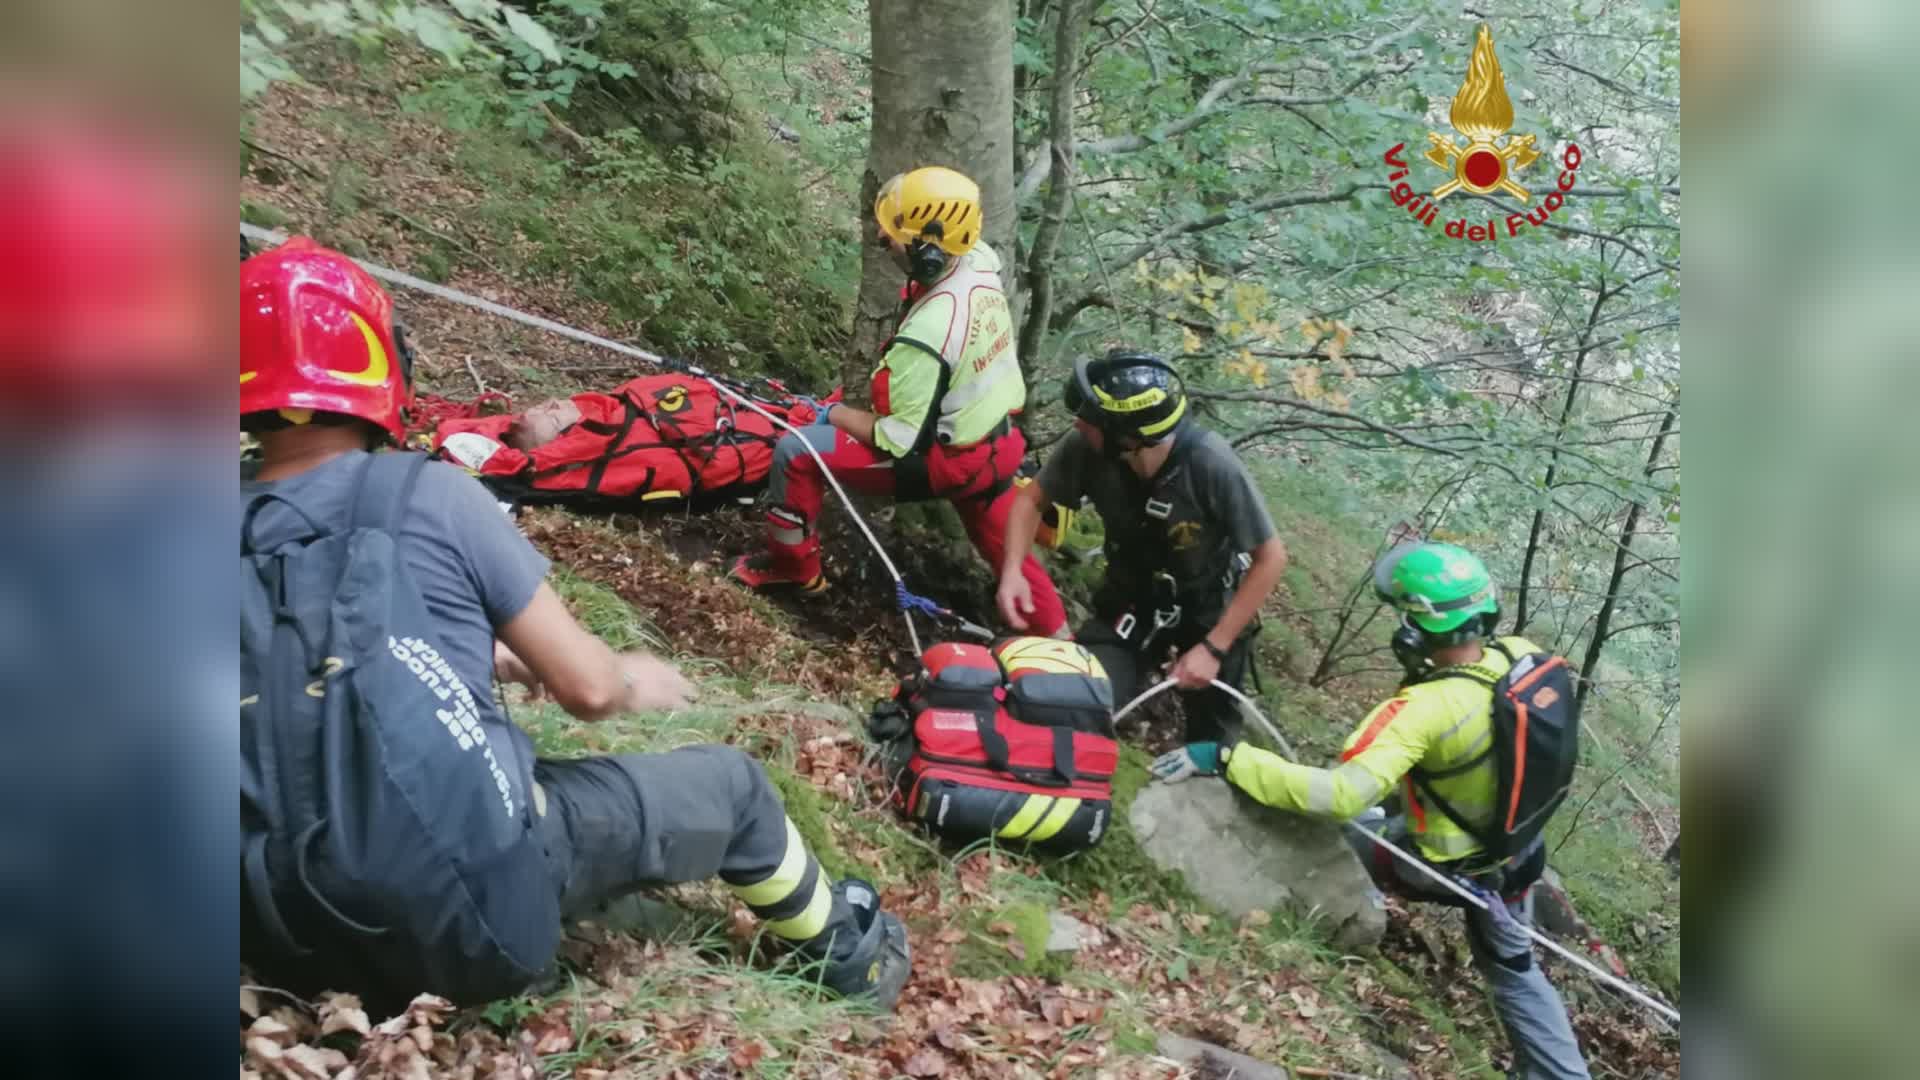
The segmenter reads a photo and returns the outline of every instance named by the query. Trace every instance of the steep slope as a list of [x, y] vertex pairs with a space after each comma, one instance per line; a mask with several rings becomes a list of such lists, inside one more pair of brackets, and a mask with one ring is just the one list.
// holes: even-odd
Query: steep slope
[[[1187, 1033], [1268, 1061], [1362, 1075], [1487, 1075], [1504, 1044], [1449, 916], [1397, 909], [1382, 957], [1339, 957], [1312, 927], [1273, 912], [1229, 925], [1148, 864], [1123, 827], [1087, 857], [1045, 864], [999, 851], [941, 852], [898, 825], [858, 724], [910, 653], [877, 563], [852, 534], [828, 537], [838, 589], [823, 606], [769, 605], [719, 581], [724, 560], [757, 540], [751, 513], [625, 515], [588, 521], [550, 510], [527, 515], [527, 533], [557, 561], [566, 598], [585, 622], [617, 647], [643, 643], [676, 657], [703, 687], [701, 704], [687, 713], [580, 725], [550, 706], [513, 700], [513, 713], [553, 755], [666, 749], [696, 741], [730, 741], [763, 759], [829, 872], [869, 876], [913, 927], [918, 972], [893, 1020], [819, 998], [793, 973], [767, 968], [744, 914], [717, 889], [675, 889], [664, 904], [632, 903], [575, 930], [567, 952], [574, 985], [549, 998], [506, 1001], [469, 1015], [439, 1016], [426, 1004], [385, 1033], [343, 1001], [300, 1006], [263, 989], [250, 992], [255, 1011], [273, 1021], [251, 1061], [270, 1076], [280, 1060], [360, 1056], [359, 1077], [428, 1075], [725, 1076], [1174, 1077], [1182, 1073], [1153, 1052], [1159, 1032]], [[402, 53], [372, 63], [321, 51], [324, 81], [276, 89], [248, 118], [244, 216], [262, 225], [312, 232], [346, 250], [534, 312], [714, 364], [800, 376], [830, 370], [844, 298], [804, 271], [773, 271], [781, 252], [689, 238], [688, 219], [720, 211], [717, 180], [696, 198], [686, 177], [637, 169], [628, 189], [595, 187], [624, 164], [671, 160], [673, 152], [608, 135], [562, 146], [424, 111], [457, 89]], [[1378, 683], [1350, 680], [1315, 690], [1296, 680], [1312, 631], [1293, 611], [1326, 604], [1368, 549], [1324, 489], [1265, 473], [1297, 559], [1264, 645], [1265, 704], [1311, 751], [1329, 752]], [[459, 399], [503, 389], [519, 404], [635, 375], [623, 360], [430, 299], [398, 297], [423, 351], [422, 389]], [[1677, 1040], [1649, 1037], [1643, 1018], [1550, 963], [1593, 1053], [1620, 1075], [1677, 1075]], [[898, 514], [877, 527], [910, 578], [979, 616], [985, 570], [941, 538], [937, 515]], [[758, 190], [824, 236], [851, 227], [779, 173], [782, 139], [742, 137], [736, 157], [767, 171]], [[1146, 760], [1170, 738], [1164, 721], [1132, 730], [1118, 785], [1123, 806], [1144, 781]], [[1643, 912], [1671, 899], [1656, 863], [1636, 856], [1615, 869]], [[742, 267], [762, 271], [774, 322], [716, 300]], [[1072, 915], [1099, 933], [1074, 953], [1047, 952], [1051, 914]], [[1610, 829], [1577, 838], [1597, 866], [1620, 834]], [[1593, 897], [1613, 933], [1640, 924]], [[766, 127], [750, 114], [735, 125], [750, 134]], [[654, 205], [636, 205], [634, 190], [658, 193]], [[612, 254], [597, 240], [618, 229]]]

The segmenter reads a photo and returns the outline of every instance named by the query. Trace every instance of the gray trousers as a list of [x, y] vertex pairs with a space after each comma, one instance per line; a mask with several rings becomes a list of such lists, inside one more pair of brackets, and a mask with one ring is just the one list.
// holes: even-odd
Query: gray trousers
[[[1532, 940], [1524, 928], [1532, 923], [1532, 890], [1504, 903], [1506, 918], [1464, 903], [1460, 898], [1390, 853], [1348, 831], [1348, 840], [1381, 889], [1411, 899], [1436, 901], [1462, 907], [1466, 918], [1468, 943], [1476, 966], [1490, 986], [1495, 1007], [1514, 1051], [1516, 1076], [1525, 1080], [1588, 1080], [1589, 1074], [1563, 1003], [1534, 957]], [[1403, 815], [1388, 819], [1377, 806], [1354, 821], [1406, 850], [1414, 851]]]
[[[551, 876], [565, 919], [579, 918], [601, 904], [650, 885], [685, 883], [717, 877], [729, 885], [746, 885], [765, 880], [781, 866], [788, 840], [785, 809], [758, 761], [728, 745], [700, 745], [663, 753], [642, 753], [537, 762], [534, 773], [538, 788], [534, 801]], [[791, 917], [811, 896], [820, 867], [809, 857], [806, 874], [788, 903], [753, 909], [763, 920]], [[852, 928], [852, 913], [845, 903], [836, 902], [826, 930]]]

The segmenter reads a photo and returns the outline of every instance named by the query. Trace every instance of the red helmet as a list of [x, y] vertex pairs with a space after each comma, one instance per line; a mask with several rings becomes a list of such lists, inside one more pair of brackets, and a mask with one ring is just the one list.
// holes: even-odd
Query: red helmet
[[372, 276], [346, 256], [318, 245], [310, 237], [296, 236], [276, 248], [243, 261], [240, 273], [240, 414], [276, 411], [292, 422], [305, 422], [314, 410], [358, 417], [380, 426], [398, 442], [405, 440], [404, 410], [412, 404], [411, 356], [395, 333], [391, 299]]
[[230, 348], [216, 305], [219, 290], [208, 283], [219, 251], [207, 238], [233, 213], [210, 196], [219, 174], [158, 132], [137, 132], [85, 105], [22, 105], [9, 98], [0, 105], [0, 235], [6, 238], [0, 257], [0, 400], [10, 407], [82, 400], [153, 407], [155, 393], [207, 400], [200, 376], [217, 377], [217, 359]]

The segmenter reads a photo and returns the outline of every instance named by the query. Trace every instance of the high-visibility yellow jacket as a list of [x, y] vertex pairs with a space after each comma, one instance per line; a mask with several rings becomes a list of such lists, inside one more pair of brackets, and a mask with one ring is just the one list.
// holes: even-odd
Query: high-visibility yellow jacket
[[898, 458], [913, 452], [935, 402], [941, 368], [945, 365], [950, 380], [933, 419], [936, 440], [943, 445], [962, 448], [983, 440], [1009, 413], [1024, 406], [1027, 391], [1017, 355], [1010, 309], [1000, 280], [1000, 257], [984, 242], [977, 244], [920, 294], [906, 313], [872, 376], [872, 394], [878, 416], [873, 436], [877, 447]]
[[[1409, 828], [1423, 855], [1433, 862], [1452, 862], [1480, 852], [1481, 844], [1465, 829], [1425, 801], [1407, 774], [1416, 764], [1430, 774], [1445, 773], [1483, 755], [1492, 746], [1491, 689], [1467, 678], [1441, 678], [1407, 687], [1375, 708], [1347, 739], [1337, 766], [1323, 769], [1293, 762], [1249, 743], [1232, 748], [1225, 765], [1225, 778], [1265, 805], [1345, 821], [1380, 802], [1396, 782], [1403, 784]], [[1477, 825], [1492, 827], [1498, 781], [1494, 757], [1489, 755], [1476, 766], [1429, 781], [1441, 797]], [[1489, 647], [1476, 663], [1457, 666], [1497, 680], [1511, 666], [1505, 657]], [[1522, 637], [1501, 638], [1516, 657], [1540, 650]]]

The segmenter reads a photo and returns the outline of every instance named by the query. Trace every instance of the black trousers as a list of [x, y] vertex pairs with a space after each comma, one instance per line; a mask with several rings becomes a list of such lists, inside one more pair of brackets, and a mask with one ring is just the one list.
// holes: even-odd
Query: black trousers
[[[1185, 619], [1148, 640], [1152, 630], [1151, 612], [1137, 614], [1130, 639], [1120, 638], [1113, 619], [1094, 617], [1077, 629], [1074, 639], [1098, 657], [1112, 682], [1116, 711], [1161, 679], [1161, 667], [1170, 668], [1180, 655], [1198, 644], [1213, 625], [1213, 620]], [[1179, 696], [1185, 721], [1185, 742], [1237, 741], [1245, 724], [1244, 715], [1237, 701], [1215, 686], [1197, 690], [1173, 690]], [[1215, 678], [1241, 691], [1249, 666], [1254, 630], [1245, 630], [1230, 648]]]

